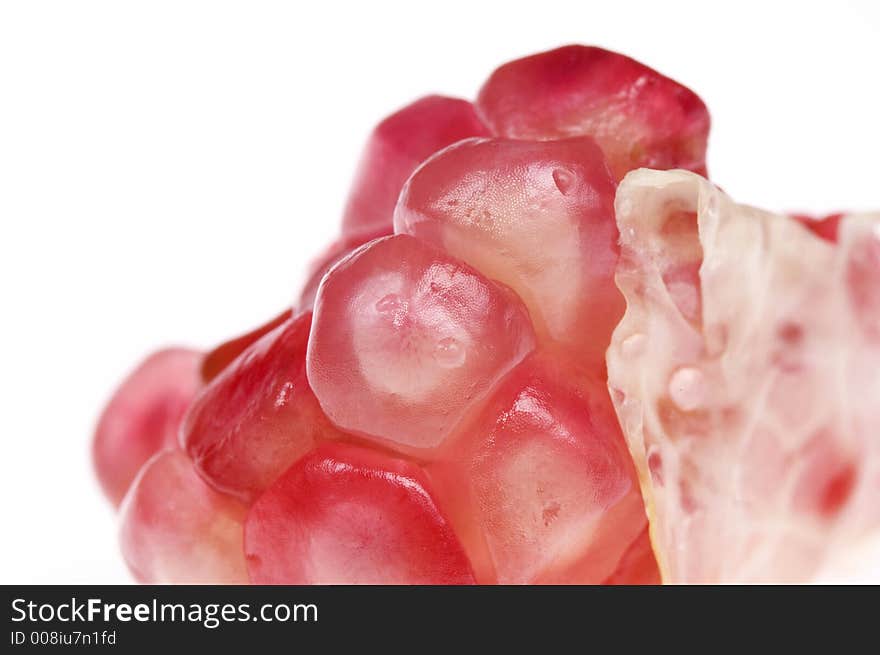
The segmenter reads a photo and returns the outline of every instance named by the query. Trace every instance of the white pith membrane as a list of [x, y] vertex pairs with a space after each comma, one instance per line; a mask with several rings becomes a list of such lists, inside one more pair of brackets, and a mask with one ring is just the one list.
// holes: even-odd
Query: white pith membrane
[[847, 216], [841, 221], [838, 245], [822, 240], [793, 219], [736, 204], [706, 180], [689, 172], [641, 170], [628, 173], [617, 191], [616, 214], [621, 236], [621, 258], [615, 278], [628, 303], [625, 316], [614, 332], [608, 355], [609, 386], [627, 443], [636, 465], [649, 517], [651, 537], [665, 583], [688, 583], [880, 581], [880, 214]]

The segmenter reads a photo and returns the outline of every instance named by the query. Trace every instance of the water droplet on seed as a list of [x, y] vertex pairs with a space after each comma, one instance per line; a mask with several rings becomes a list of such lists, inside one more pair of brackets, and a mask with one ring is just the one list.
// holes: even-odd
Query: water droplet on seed
[[646, 335], [639, 333], [635, 333], [626, 338], [621, 344], [621, 351], [624, 356], [628, 358], [633, 358], [639, 356], [644, 350], [646, 339]]
[[673, 402], [681, 411], [692, 411], [702, 406], [705, 401], [706, 389], [704, 375], [701, 370], [693, 367], [682, 367], [675, 372], [670, 379], [668, 391]]
[[577, 176], [572, 172], [566, 169], [561, 168], [553, 169], [552, 176], [555, 184], [558, 189], [563, 195], [567, 195], [574, 185]]

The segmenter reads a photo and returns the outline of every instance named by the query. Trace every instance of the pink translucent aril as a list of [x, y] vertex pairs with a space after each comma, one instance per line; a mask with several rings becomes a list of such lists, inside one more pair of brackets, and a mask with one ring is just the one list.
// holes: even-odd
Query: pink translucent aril
[[624, 302], [612, 279], [618, 255], [616, 227], [613, 208], [615, 185], [599, 147], [588, 137], [546, 142], [532, 142], [503, 139], [472, 139], [455, 145], [430, 158], [408, 181], [395, 212], [395, 231], [413, 235], [435, 244], [480, 270], [485, 275], [512, 287], [524, 301], [541, 340], [558, 342], [596, 361], [601, 368], [611, 331], [623, 312]]
[[255, 342], [217, 376], [197, 399], [186, 416], [182, 432], [182, 443], [200, 473], [214, 486], [247, 502], [251, 501], [297, 459], [311, 449], [319, 438], [336, 436], [337, 432], [323, 414], [308, 383], [305, 368], [305, 356], [312, 314], [307, 313], [287, 321]]
[[245, 508], [235, 500], [214, 490], [198, 476], [185, 454], [178, 450], [166, 450], [155, 455], [143, 468], [126, 496], [121, 509], [121, 548], [128, 566], [140, 582], [156, 584], [246, 584], [247, 579], [243, 548], [243, 524]]
[[206, 354], [202, 362], [200, 370], [202, 380], [207, 384], [214, 378], [245, 350], [264, 335], [291, 318], [292, 312], [288, 309], [267, 322], [244, 334], [222, 343]]
[[477, 271], [413, 237], [401, 235], [375, 241], [331, 269], [319, 289], [307, 359], [309, 380], [326, 414], [341, 429], [378, 440], [389, 446], [426, 451], [440, 445], [471, 405], [534, 348], [535, 339], [526, 310], [513, 294], [483, 277]]
[[574, 45], [560, 48], [509, 62], [496, 70], [481, 89], [476, 105], [480, 116], [496, 135], [519, 139], [542, 140], [591, 135], [605, 152], [616, 178], [620, 179], [630, 170], [642, 167], [661, 169], [684, 168], [706, 176], [705, 157], [710, 121], [706, 106], [693, 91], [628, 57], [599, 48]]
[[93, 459], [98, 479], [105, 494], [117, 506], [142, 465], [160, 449], [177, 445], [179, 428], [183, 415], [200, 388], [199, 369], [201, 354], [195, 351], [181, 348], [170, 348], [153, 353], [125, 379], [108, 403], [98, 422], [93, 443]]
[[644, 529], [623, 554], [615, 570], [603, 583], [607, 585], [661, 585], [661, 578], [658, 566], [653, 551], [650, 539], [648, 525]]
[[[499, 584], [544, 583], [599, 584], [616, 572], [619, 563], [647, 523], [635, 474], [603, 382], [579, 373], [562, 375], [555, 363], [532, 357], [512, 372], [489, 400], [483, 411], [448, 445], [449, 457], [430, 465], [429, 471], [438, 481], [439, 493], [477, 563], [482, 561], [481, 550], [487, 549]], [[617, 580], [626, 581], [632, 571], [620, 570]], [[637, 577], [645, 567], [643, 559], [634, 564]], [[474, 542], [474, 535], [479, 534], [484, 542]], [[477, 530], [468, 527], [469, 522], [476, 522]]]
[[333, 242], [311, 265], [308, 277], [301, 291], [295, 306], [298, 311], [309, 311], [313, 309], [318, 288], [323, 278], [330, 269], [337, 263], [365, 244], [375, 239], [390, 235], [392, 232], [390, 224], [386, 229], [373, 233], [366, 233], [344, 236]]
[[327, 444], [310, 454], [288, 470], [251, 508], [246, 521], [245, 544], [250, 580], [258, 584], [469, 584], [475, 581], [462, 548], [428, 490], [424, 473], [413, 464], [372, 451], [344, 444]]
[[366, 144], [343, 216], [343, 232], [345, 236], [391, 232], [392, 214], [401, 188], [408, 177], [422, 161], [440, 149], [465, 138], [489, 134], [478, 118], [472, 104], [464, 100], [433, 95], [421, 99], [405, 107], [382, 121], [374, 130]]

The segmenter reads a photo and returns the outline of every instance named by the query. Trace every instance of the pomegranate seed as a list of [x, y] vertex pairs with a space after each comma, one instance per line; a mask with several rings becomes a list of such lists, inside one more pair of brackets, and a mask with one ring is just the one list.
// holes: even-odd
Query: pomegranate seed
[[402, 235], [378, 240], [337, 265], [323, 280], [316, 301], [313, 329], [308, 348], [308, 377], [325, 412], [340, 429], [397, 446], [427, 450], [439, 446], [472, 404], [533, 348], [535, 339], [525, 308], [513, 295], [489, 281], [473, 269], [415, 238]]
[[93, 442], [93, 459], [98, 479], [104, 492], [114, 505], [118, 505], [142, 465], [154, 454], [163, 448], [176, 446], [182, 417], [201, 386], [198, 372], [201, 354], [195, 351], [181, 348], [171, 348], [154, 353], [126, 378], [112, 397], [98, 422]]
[[558, 342], [602, 364], [612, 329], [623, 313], [623, 299], [612, 280], [618, 253], [613, 207], [615, 187], [602, 153], [591, 138], [583, 137], [550, 142], [533, 142], [502, 139], [472, 139], [450, 147], [427, 161], [406, 184], [395, 214], [395, 230], [427, 240], [514, 289], [524, 301], [542, 340]]
[[142, 469], [125, 498], [121, 510], [121, 545], [124, 557], [135, 576], [142, 582], [154, 584], [242, 584], [248, 582], [242, 544], [245, 508], [233, 499], [215, 491], [198, 476], [184, 453], [178, 450], [166, 450], [155, 455]]
[[205, 356], [202, 362], [200, 371], [202, 380], [206, 383], [210, 382], [236, 358], [253, 343], [289, 319], [292, 314], [291, 310], [286, 310], [269, 321], [245, 334], [223, 343], [216, 347]]
[[422, 98], [386, 118], [375, 128], [364, 150], [343, 217], [343, 233], [348, 236], [391, 232], [393, 210], [404, 182], [420, 163], [437, 151], [462, 139], [489, 134], [477, 116], [472, 104], [464, 100], [434, 95]]
[[391, 235], [390, 226], [389, 229], [378, 232], [348, 236], [344, 236], [332, 243], [318, 259], [311, 266], [309, 276], [302, 289], [296, 305], [297, 312], [313, 310], [315, 300], [319, 286], [327, 272], [337, 263], [365, 244], [378, 238]]
[[306, 377], [305, 356], [312, 314], [307, 313], [287, 321], [256, 341], [215, 378], [195, 402], [186, 416], [182, 431], [182, 443], [200, 473], [215, 487], [250, 502], [297, 459], [311, 449], [318, 439], [336, 436], [337, 432], [322, 413]]
[[259, 584], [469, 584], [475, 581], [463, 549], [430, 494], [424, 473], [411, 463], [372, 451], [344, 444], [328, 444], [320, 447], [291, 468], [257, 500], [248, 513], [245, 530], [245, 546], [251, 582]]
[[[532, 357], [508, 376], [473, 423], [462, 430], [458, 441], [449, 444], [448, 455], [429, 469], [441, 482], [440, 488], [456, 490], [453, 498], [442, 500], [450, 503], [450, 515], [473, 517], [490, 553], [499, 584], [570, 582], [596, 585], [610, 576], [626, 550], [645, 526], [646, 518], [633, 468], [604, 384], [582, 372], [565, 371], [547, 361]], [[481, 547], [470, 543], [471, 551]]]
[[516, 139], [545, 140], [591, 135], [605, 151], [616, 179], [621, 179], [628, 171], [642, 167], [661, 169], [685, 168], [706, 176], [705, 157], [710, 120], [706, 106], [692, 91], [629, 57], [595, 47], [567, 46], [507, 63], [496, 70], [480, 91], [477, 106], [480, 116], [495, 134]]
[[[605, 354], [626, 305], [614, 278], [621, 259], [615, 211], [617, 184], [634, 167], [687, 168], [704, 174], [709, 118], [703, 103], [689, 90], [626, 56], [574, 45], [512, 62], [492, 73], [476, 102], [431, 95], [400, 109], [376, 126], [365, 145], [336, 240], [313, 262], [291, 309], [206, 353], [167, 351], [148, 360], [116, 393], [99, 425], [94, 447], [99, 479], [115, 503], [122, 497], [122, 550], [134, 574], [144, 582], [467, 584], [474, 583], [656, 583], [659, 578], [640, 490], [651, 481], [638, 478], [607, 390]], [[659, 275], [675, 315], [692, 330], [703, 329], [702, 249], [692, 236], [696, 216], [667, 209], [672, 218], [660, 238], [675, 245]], [[863, 303], [864, 329], [872, 333], [874, 251], [856, 252], [849, 273], [850, 304]], [[659, 420], [699, 419], [672, 406], [698, 406], [705, 394], [684, 365], [676, 373]], [[844, 466], [833, 476], [818, 475], [821, 502], [831, 513], [855, 492], [856, 479]], [[780, 370], [798, 369], [803, 329], [780, 330], [774, 360]], [[647, 455], [650, 479], [679, 481], [661, 453]], [[702, 490], [683, 481], [678, 499], [696, 506]]]

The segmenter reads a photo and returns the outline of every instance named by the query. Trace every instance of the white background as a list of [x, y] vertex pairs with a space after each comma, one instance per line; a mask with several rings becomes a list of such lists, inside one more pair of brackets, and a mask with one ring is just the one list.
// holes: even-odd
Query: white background
[[205, 347], [263, 321], [292, 300], [307, 261], [333, 235], [362, 140], [376, 120], [418, 96], [432, 92], [472, 96], [492, 68], [506, 60], [571, 42], [599, 44], [631, 55], [696, 89], [714, 116], [709, 168], [716, 181], [738, 200], [776, 209], [878, 208], [880, 13], [877, 2], [753, 3], [588, 1], [365, 3], [125, 1], [0, 1], [0, 349], [0, 504], [0, 583], [125, 582], [129, 579], [117, 551], [114, 516], [92, 479], [88, 439], [96, 416], [115, 383], [148, 351], [171, 342]]

